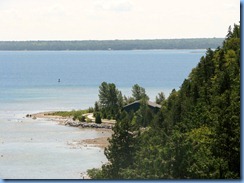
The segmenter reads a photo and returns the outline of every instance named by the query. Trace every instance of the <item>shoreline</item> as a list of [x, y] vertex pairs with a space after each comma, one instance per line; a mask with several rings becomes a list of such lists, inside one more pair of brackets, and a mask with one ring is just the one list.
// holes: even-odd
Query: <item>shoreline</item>
[[[107, 132], [111, 134], [110, 136], [100, 137], [96, 138], [79, 140], [73, 141], [74, 142], [67, 144], [70, 145], [72, 149], [73, 148], [92, 147], [98, 147], [104, 149], [109, 145], [108, 138], [110, 138], [112, 134], [113, 133], [112, 129], [113, 125], [114, 124], [105, 122], [101, 124], [97, 124], [93, 122], [88, 122], [90, 123], [85, 122], [81, 122], [75, 121], [70, 117], [64, 117], [56, 115], [51, 115], [52, 111], [48, 112], [41, 112], [33, 114], [27, 114], [26, 117], [28, 118], [32, 118], [33, 120], [38, 119], [44, 119], [52, 122], [56, 122], [59, 126], [60, 125], [79, 128], [80, 129], [84, 129], [84, 128], [88, 129], [92, 129], [102, 133]], [[88, 114], [86, 115], [91, 115], [89, 114]]]

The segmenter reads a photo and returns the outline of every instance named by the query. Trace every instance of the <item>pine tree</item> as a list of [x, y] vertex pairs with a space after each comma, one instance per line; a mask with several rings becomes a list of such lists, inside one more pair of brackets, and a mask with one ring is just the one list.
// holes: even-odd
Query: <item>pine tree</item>
[[132, 95], [135, 100], [140, 100], [146, 98], [144, 99], [149, 100], [149, 98], [146, 94], [146, 92], [144, 88], [139, 86], [140, 85], [136, 84], [132, 87]]
[[134, 129], [131, 122], [133, 115], [123, 114], [124, 115], [123, 120], [119, 121], [118, 120], [113, 128], [113, 132], [112, 137], [109, 141], [110, 145], [105, 149], [105, 154], [108, 160], [109, 160], [109, 164], [104, 167], [103, 168], [105, 176], [105, 178], [109, 178], [116, 179], [122, 178], [122, 176], [120, 172], [121, 171], [126, 168], [131, 164], [133, 163], [133, 161], [135, 150], [135, 143], [136, 139], [134, 138], [135, 134], [134, 133]]

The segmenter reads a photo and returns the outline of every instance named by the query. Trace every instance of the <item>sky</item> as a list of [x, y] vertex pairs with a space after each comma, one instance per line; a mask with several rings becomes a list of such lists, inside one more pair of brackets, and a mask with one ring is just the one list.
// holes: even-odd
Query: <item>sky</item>
[[161, 39], [184, 38], [201, 38], [224, 37], [226, 36], [229, 25], [239, 24], [240, 16], [240, 0], [0, 0], [0, 41], [13, 40], [19, 41], [26, 40], [98, 40], [131, 39]]

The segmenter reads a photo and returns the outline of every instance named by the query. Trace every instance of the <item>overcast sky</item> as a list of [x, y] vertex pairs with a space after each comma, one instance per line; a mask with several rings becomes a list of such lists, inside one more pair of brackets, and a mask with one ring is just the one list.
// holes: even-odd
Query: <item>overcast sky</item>
[[102, 40], [125, 39], [155, 39], [211, 37], [225, 37], [229, 25], [238, 24], [240, 19], [240, 0], [0, 0], [0, 40]]

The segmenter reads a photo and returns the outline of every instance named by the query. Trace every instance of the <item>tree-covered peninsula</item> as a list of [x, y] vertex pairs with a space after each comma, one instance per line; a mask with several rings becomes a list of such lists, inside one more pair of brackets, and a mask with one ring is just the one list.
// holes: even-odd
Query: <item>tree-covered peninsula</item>
[[[199, 63], [186, 78], [178, 91], [173, 89], [169, 97], [166, 100], [162, 92], [157, 97], [157, 103], [160, 104], [160, 110], [157, 112], [151, 110], [145, 90], [138, 85], [133, 87], [133, 96], [128, 98], [122, 96], [114, 84], [103, 83], [100, 87], [100, 100], [96, 103], [94, 115], [97, 115], [115, 118], [117, 122], [113, 128], [113, 133], [111, 139], [109, 140], [110, 144], [105, 150], [105, 154], [109, 162], [101, 167], [101, 169], [92, 169], [88, 171], [91, 178], [100, 179], [240, 179], [240, 26], [235, 24], [233, 29], [230, 28], [222, 46], [213, 50], [207, 48], [206, 55], [201, 58]], [[122, 106], [137, 100], [141, 101], [139, 109], [126, 112]]]
[[196, 49], [215, 48], [221, 45], [224, 39], [222, 38], [194, 38], [192, 39], [165, 39], [143, 40], [106, 40], [100, 41], [96, 40], [78, 41], [0, 41], [0, 50], [41, 50], [137, 50], [160, 49]]

